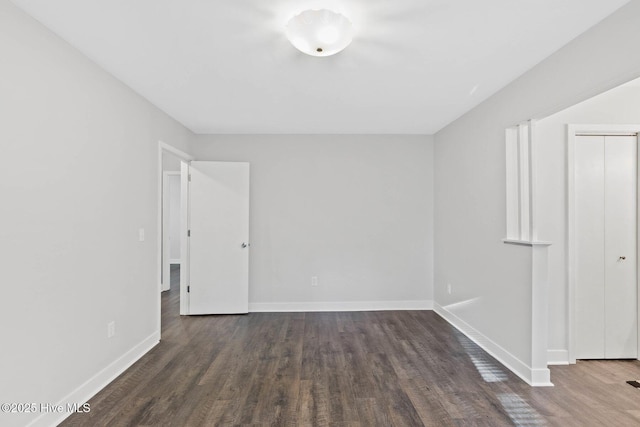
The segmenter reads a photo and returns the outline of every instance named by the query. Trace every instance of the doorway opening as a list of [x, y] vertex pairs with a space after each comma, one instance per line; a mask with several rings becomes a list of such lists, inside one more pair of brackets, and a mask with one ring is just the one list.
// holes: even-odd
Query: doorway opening
[[[183, 151], [161, 141], [158, 144], [157, 165], [158, 171], [157, 176], [158, 200], [157, 213], [157, 281], [158, 285], [157, 300], [157, 328], [161, 334], [162, 328], [162, 304], [161, 293], [165, 288], [170, 288], [172, 272], [170, 267], [171, 265], [169, 257], [170, 247], [168, 232], [169, 223], [165, 219], [165, 207], [169, 201], [165, 195], [165, 171], [169, 177], [171, 172], [180, 172], [180, 161], [190, 162], [194, 157]], [[179, 268], [174, 268], [173, 276], [179, 275]], [[179, 298], [179, 289], [177, 289], [177, 294]]]
[[163, 170], [162, 224], [162, 292], [170, 291], [172, 284], [176, 283], [176, 271], [179, 275], [181, 261], [180, 244], [180, 171], [173, 171]]

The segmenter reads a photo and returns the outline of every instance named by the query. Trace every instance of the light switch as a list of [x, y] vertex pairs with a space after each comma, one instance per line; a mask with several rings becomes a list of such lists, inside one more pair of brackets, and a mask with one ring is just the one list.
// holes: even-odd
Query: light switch
[[144, 228], [140, 228], [139, 231], [139, 241], [142, 242], [145, 240], [145, 232]]

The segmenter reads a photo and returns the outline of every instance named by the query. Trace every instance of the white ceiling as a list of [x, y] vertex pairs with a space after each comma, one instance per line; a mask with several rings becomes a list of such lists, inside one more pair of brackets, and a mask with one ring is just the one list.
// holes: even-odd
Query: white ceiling
[[[431, 134], [441, 129], [624, 4], [629, 0], [346, 0], [234, 0], [13, 0], [15, 3], [161, 109], [197, 133], [386, 133]], [[335, 56], [321, 58], [306, 56], [290, 45], [284, 34], [284, 26], [290, 16], [309, 8], [329, 8], [349, 16], [357, 32], [351, 46]]]

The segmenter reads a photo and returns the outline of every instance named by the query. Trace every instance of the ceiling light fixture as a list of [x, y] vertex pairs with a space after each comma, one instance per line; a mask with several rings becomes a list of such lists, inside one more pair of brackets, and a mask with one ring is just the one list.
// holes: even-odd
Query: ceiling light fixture
[[349, 19], [338, 13], [325, 9], [316, 10], [315, 9], [303, 11], [289, 20], [286, 27], [286, 34], [291, 43], [299, 50], [309, 55], [316, 56], [328, 56], [333, 55], [341, 51], [351, 43], [353, 34], [353, 28]]

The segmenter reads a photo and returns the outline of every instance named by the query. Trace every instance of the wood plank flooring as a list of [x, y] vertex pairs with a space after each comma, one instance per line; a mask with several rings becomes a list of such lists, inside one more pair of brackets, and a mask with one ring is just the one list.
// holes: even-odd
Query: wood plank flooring
[[239, 315], [179, 317], [179, 287], [174, 285], [162, 297], [162, 342], [92, 399], [90, 414], [72, 414], [62, 426], [432, 426], [640, 426], [640, 390], [627, 385], [624, 381], [640, 378], [640, 363], [636, 361], [589, 361], [570, 366], [552, 367], [552, 380], [556, 386], [549, 388], [530, 388], [432, 311], [298, 313], [258, 313]]

